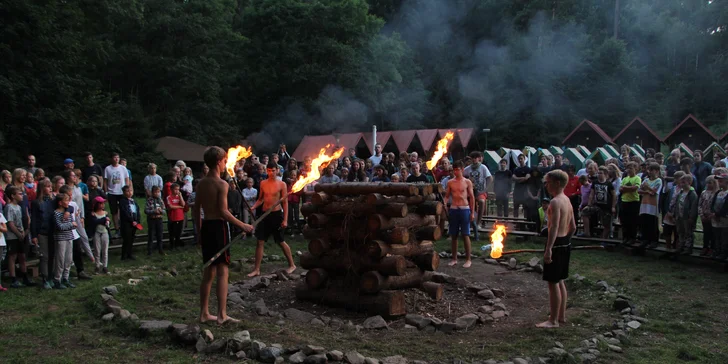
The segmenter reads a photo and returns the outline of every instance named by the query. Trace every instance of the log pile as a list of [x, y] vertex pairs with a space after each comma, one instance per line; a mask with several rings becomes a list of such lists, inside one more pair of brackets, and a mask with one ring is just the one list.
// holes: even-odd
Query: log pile
[[439, 255], [434, 250], [433, 242], [442, 236], [440, 221], [444, 206], [435, 197], [442, 192], [442, 186], [437, 184], [378, 183], [341, 183], [337, 184], [317, 184], [310, 203], [306, 204], [300, 209], [307, 222], [302, 234], [309, 241], [308, 251], [300, 257], [301, 267], [308, 270], [304, 284], [296, 289], [297, 298], [387, 317], [406, 315], [405, 299], [402, 290], [414, 288], [421, 290], [434, 300], [441, 300], [443, 292], [442, 285], [431, 281], [432, 273], [439, 267]]

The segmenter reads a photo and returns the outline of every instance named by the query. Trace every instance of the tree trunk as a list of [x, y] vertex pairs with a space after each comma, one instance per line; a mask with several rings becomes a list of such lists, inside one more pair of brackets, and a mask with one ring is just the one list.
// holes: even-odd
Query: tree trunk
[[331, 245], [328, 238], [317, 238], [309, 241], [308, 247], [308, 251], [313, 255], [318, 257], [329, 251], [331, 249]]
[[377, 262], [373, 262], [366, 257], [355, 253], [349, 253], [336, 250], [324, 255], [316, 257], [312, 254], [307, 252], [302, 254], [300, 258], [301, 267], [308, 270], [316, 268], [321, 268], [331, 273], [344, 273], [351, 271], [358, 273], [374, 270], [386, 275], [402, 275], [406, 270], [406, 259], [402, 256], [388, 256]]
[[426, 201], [419, 204], [410, 207], [409, 212], [415, 212], [421, 215], [439, 215], [443, 212], [444, 208], [443, 204], [438, 201]]
[[332, 289], [310, 290], [304, 285], [296, 288], [296, 298], [330, 306], [343, 307], [347, 309], [361, 312], [365, 312], [370, 315], [381, 315], [388, 318], [405, 315], [406, 313], [406, 306], [404, 293], [400, 291], [382, 291], [375, 295], [368, 295], [360, 294], [355, 291], [344, 291]]
[[396, 196], [388, 197], [383, 195], [379, 193], [370, 193], [365, 198], [365, 203], [373, 205], [379, 205], [393, 203], [405, 203], [409, 205], [413, 205], [420, 204], [426, 201], [436, 201], [436, 194], [409, 196]]
[[353, 201], [339, 201], [335, 202], [332, 202], [320, 208], [321, 213], [332, 215], [333, 214], [348, 214], [350, 213], [359, 216], [367, 215], [375, 213], [379, 213], [388, 217], [403, 217], [407, 215], [408, 211], [408, 206], [403, 203], [394, 203], [382, 205], [368, 205]]
[[411, 213], [401, 218], [388, 218], [381, 214], [375, 214], [369, 215], [368, 222], [369, 231], [375, 232], [379, 230], [387, 230], [392, 229], [395, 227], [408, 227], [406, 228], [419, 227], [433, 225], [437, 225], [435, 216], [429, 215], [424, 216], [416, 213]]
[[375, 271], [365, 272], [360, 279], [360, 289], [366, 293], [374, 293], [383, 290], [396, 290], [414, 288], [420, 287], [423, 282], [423, 272], [418, 268], [410, 268], [402, 276], [385, 276]]
[[438, 269], [440, 262], [440, 257], [435, 251], [423, 254], [414, 256], [411, 259], [421, 270], [426, 271], [435, 271]]
[[439, 225], [431, 225], [419, 228], [414, 229], [415, 233], [416, 240], [426, 240], [435, 241], [439, 240], [442, 236], [442, 231]]
[[366, 246], [366, 255], [373, 259], [378, 259], [388, 255], [409, 257], [428, 253], [433, 251], [434, 246], [432, 241], [423, 241], [418, 244], [417, 242], [413, 242], [406, 244], [388, 244], [379, 240], [370, 241]]
[[441, 300], [443, 295], [443, 287], [441, 284], [432, 282], [424, 282], [420, 288], [423, 292], [427, 293], [429, 297], [437, 301]]
[[324, 269], [316, 268], [308, 271], [305, 278], [306, 284], [310, 289], [318, 289], [324, 286], [328, 279], [328, 273]]
[[365, 182], [355, 182], [353, 183], [321, 184], [317, 184], [314, 188], [315, 192], [324, 192], [331, 195], [362, 195], [372, 193], [380, 193], [386, 195], [394, 195], [415, 196], [419, 194], [419, 190], [416, 185], [403, 183], [391, 183], [381, 182], [377, 183]]
[[300, 209], [301, 214], [306, 218], [312, 214], [315, 213], [319, 212], [319, 206], [309, 203], [303, 203]]
[[329, 217], [329, 216], [319, 213], [315, 213], [310, 215], [309, 215], [307, 219], [308, 224], [313, 227], [320, 228], [326, 227], [326, 226], [333, 221]]

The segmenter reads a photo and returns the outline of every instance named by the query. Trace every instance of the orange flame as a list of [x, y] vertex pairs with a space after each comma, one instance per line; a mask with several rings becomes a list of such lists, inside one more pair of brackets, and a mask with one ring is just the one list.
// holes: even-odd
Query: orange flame
[[325, 151], [333, 145], [329, 144], [325, 147], [320, 149], [320, 152], [318, 157], [312, 160], [309, 173], [306, 177], [301, 176], [292, 187], [291, 192], [294, 193], [301, 190], [310, 183], [319, 179], [320, 175], [319, 169], [322, 167], [326, 167], [331, 161], [339, 158], [346, 149], [343, 147], [336, 151], [330, 156], [328, 156]]
[[500, 258], [502, 256], [502, 252], [504, 247], [503, 243], [505, 239], [507, 234], [507, 230], [505, 225], [497, 224], [493, 227], [495, 227], [495, 231], [491, 235], [491, 252], [490, 254], [491, 258], [496, 259]]
[[447, 148], [448, 142], [454, 140], [454, 133], [449, 130], [443, 138], [438, 141], [437, 150], [430, 161], [426, 162], [427, 168], [431, 170], [436, 166], [438, 162], [447, 152]]
[[226, 169], [230, 177], [235, 177], [235, 171], [234, 169], [237, 162], [242, 159], [250, 157], [252, 154], [252, 147], [245, 148], [245, 147], [239, 145], [235, 147], [229, 148], [227, 154], [227, 158]]

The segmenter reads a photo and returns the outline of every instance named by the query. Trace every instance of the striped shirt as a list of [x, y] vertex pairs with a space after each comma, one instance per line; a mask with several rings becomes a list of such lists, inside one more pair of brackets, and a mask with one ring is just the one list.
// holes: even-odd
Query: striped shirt
[[72, 241], [74, 238], [73, 232], [75, 228], [72, 224], [72, 218], [64, 219], [64, 212], [54, 211], [54, 218], [55, 222], [54, 237], [56, 241]]

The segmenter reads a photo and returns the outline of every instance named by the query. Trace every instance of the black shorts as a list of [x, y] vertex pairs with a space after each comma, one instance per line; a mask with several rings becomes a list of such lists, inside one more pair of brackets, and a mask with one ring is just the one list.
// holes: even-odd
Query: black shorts
[[118, 214], [121, 198], [122, 200], [123, 195], [121, 195], [107, 194], [107, 198], [111, 214], [114, 215]]
[[271, 212], [268, 216], [264, 218], [256, 228], [255, 233], [256, 238], [260, 241], [267, 241], [270, 236], [272, 235], [275, 242], [280, 243], [284, 242], [283, 229], [281, 225], [283, 222], [283, 212], [280, 210]]
[[568, 278], [571, 246], [570, 241], [570, 236], [557, 237], [552, 250], [552, 262], [548, 264], [544, 264], [543, 273], [543, 280], [553, 283], [557, 283], [560, 281]]
[[[204, 264], [215, 256], [215, 254], [225, 247], [231, 241], [229, 222], [222, 220], [202, 220], [200, 231], [200, 236], [201, 248]], [[211, 265], [223, 264], [230, 265], [230, 251], [228, 247]]]
[[18, 239], [13, 239], [11, 240], [6, 240], [7, 249], [7, 253], [10, 254], [27, 254], [29, 249], [28, 250], [29, 246], [25, 242]]

